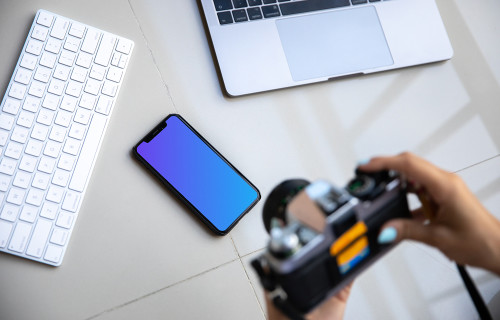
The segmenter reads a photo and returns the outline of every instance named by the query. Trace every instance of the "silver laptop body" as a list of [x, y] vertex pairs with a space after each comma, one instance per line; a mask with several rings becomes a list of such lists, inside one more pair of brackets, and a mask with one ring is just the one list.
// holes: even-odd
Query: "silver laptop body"
[[200, 0], [221, 74], [226, 93], [231, 96], [236, 96], [329, 80], [349, 75], [365, 74], [450, 59], [453, 51], [437, 7], [434, 0], [395, 0], [370, 2], [365, 0], [279, 0], [275, 3], [258, 5], [259, 1], [272, 2], [272, 0]]

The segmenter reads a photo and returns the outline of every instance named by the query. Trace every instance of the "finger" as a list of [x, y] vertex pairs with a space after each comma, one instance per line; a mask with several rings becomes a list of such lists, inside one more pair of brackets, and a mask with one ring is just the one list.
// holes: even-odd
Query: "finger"
[[431, 195], [438, 197], [440, 197], [446, 187], [447, 180], [446, 177], [447, 172], [437, 167], [425, 160], [410, 153], [406, 152], [396, 156], [384, 157], [376, 157], [371, 159], [369, 163], [359, 166], [360, 170], [367, 171], [394, 170], [405, 176], [408, 180], [412, 180], [424, 186]]
[[[415, 220], [405, 219], [395, 219], [388, 222], [382, 227], [382, 231], [379, 235], [379, 243], [385, 243], [398, 242], [402, 240], [413, 240], [425, 243], [432, 246], [436, 246], [434, 234], [433, 230], [433, 226], [429, 225], [424, 225], [420, 222]], [[392, 242], [390, 237], [385, 237], [385, 239], [381, 239], [389, 233], [392, 237]], [[385, 240], [387, 241], [380, 241]]]
[[421, 208], [417, 208], [419, 209], [412, 210], [411, 212], [413, 219], [421, 223], [427, 220], [426, 214], [425, 214], [423, 209]]

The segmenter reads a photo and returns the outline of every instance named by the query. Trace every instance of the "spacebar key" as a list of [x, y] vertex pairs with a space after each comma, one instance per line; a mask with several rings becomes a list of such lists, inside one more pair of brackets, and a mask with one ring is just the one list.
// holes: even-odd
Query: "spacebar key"
[[281, 12], [283, 16], [288, 15], [310, 12], [315, 11], [335, 8], [339, 7], [350, 6], [350, 0], [309, 0], [307, 1], [297, 1], [285, 3], [280, 4]]
[[103, 133], [108, 118], [99, 114], [94, 114], [91, 121], [89, 129], [78, 160], [72, 177], [69, 186], [70, 189], [81, 192], [84, 190], [86, 183], [91, 171]]

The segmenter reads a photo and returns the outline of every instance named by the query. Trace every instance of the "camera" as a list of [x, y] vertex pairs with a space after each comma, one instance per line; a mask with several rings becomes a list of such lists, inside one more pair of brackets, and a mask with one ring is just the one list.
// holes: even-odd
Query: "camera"
[[381, 226], [387, 221], [394, 218], [411, 218], [408, 206], [405, 181], [392, 171], [382, 171], [371, 173], [356, 170], [354, 178], [342, 190], [321, 179], [312, 183], [302, 179], [286, 180], [274, 188], [264, 204], [263, 213], [264, 224], [271, 237], [264, 253], [251, 262], [275, 306], [292, 319], [302, 319], [302, 315], [308, 313], [351, 282], [358, 275], [391, 249], [395, 244], [378, 244], [377, 239]]

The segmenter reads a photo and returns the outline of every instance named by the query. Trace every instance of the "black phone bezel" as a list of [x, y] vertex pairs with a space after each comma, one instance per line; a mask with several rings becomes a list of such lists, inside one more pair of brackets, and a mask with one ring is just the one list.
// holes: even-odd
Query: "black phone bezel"
[[[146, 167], [153, 175], [157, 177], [168, 190], [172, 193], [213, 232], [218, 235], [227, 235], [241, 219], [246, 214], [258, 203], [261, 198], [260, 192], [254, 184], [248, 179], [235, 167], [219, 152], [194, 128], [179, 114], [170, 114], [157, 125], [142, 139], [133, 147], [133, 156]], [[224, 230], [219, 230], [205, 215], [189, 202], [190, 201], [174, 187], [152, 166], [140, 155], [137, 149], [140, 144], [144, 142], [149, 142], [168, 125], [165, 124], [170, 117], [176, 117], [180, 120], [206, 145], [221, 159], [245, 181], [256, 191], [257, 195], [256, 199], [233, 221], [229, 227]]]

